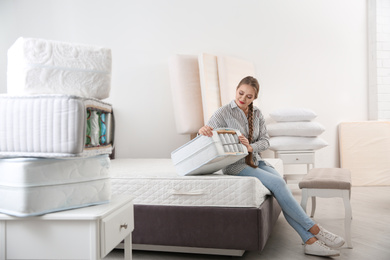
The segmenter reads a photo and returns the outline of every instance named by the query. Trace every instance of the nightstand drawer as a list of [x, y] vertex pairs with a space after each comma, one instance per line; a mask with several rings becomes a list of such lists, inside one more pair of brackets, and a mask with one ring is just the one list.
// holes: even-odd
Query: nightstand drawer
[[110, 215], [102, 220], [102, 231], [104, 234], [102, 237], [102, 246], [101, 248], [102, 258], [105, 256], [127, 236], [133, 231], [134, 227], [133, 208], [133, 203], [127, 205], [120, 210]]
[[314, 153], [280, 153], [276, 156], [282, 160], [284, 164], [313, 164], [314, 162]]

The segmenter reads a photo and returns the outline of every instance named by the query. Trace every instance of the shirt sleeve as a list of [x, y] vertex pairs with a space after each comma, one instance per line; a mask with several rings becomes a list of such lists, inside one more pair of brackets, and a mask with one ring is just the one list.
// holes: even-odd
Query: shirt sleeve
[[[213, 128], [214, 129], [220, 128], [227, 127], [227, 124], [225, 119], [224, 118], [224, 114], [223, 107], [220, 107], [220, 108], [216, 110], [207, 123], [207, 125]], [[225, 112], [226, 114], [226, 111]]]
[[259, 153], [268, 149], [270, 145], [269, 142], [269, 136], [266, 128], [265, 121], [265, 120], [260, 110], [259, 113], [259, 136], [257, 140], [254, 141], [256, 142], [251, 143], [252, 149], [253, 147], [253, 152]]

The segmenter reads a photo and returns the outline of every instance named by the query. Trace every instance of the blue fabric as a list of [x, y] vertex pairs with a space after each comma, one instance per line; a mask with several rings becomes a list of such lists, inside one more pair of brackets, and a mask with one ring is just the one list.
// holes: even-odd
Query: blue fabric
[[278, 202], [282, 209], [284, 215], [287, 221], [298, 233], [301, 237], [304, 242], [315, 236], [308, 231], [314, 224], [315, 224], [313, 220], [307, 215], [299, 204], [293, 196], [285, 181], [275, 169], [269, 166], [262, 160], [258, 162], [258, 168], [253, 168], [248, 166], [237, 175], [240, 176], [250, 176], [258, 178], [263, 184], [266, 187], [270, 190]]

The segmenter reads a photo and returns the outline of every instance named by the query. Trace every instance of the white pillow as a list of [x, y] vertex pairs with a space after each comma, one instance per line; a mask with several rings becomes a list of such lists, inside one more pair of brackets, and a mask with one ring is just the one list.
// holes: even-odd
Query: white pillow
[[272, 137], [269, 139], [270, 145], [270, 149], [276, 151], [285, 151], [290, 150], [294, 151], [303, 150], [317, 150], [327, 146], [329, 144], [328, 143], [319, 137], [299, 137], [283, 136], [279, 136], [277, 137]]
[[279, 123], [275, 123], [269, 124], [267, 125], [267, 129], [270, 136], [292, 136], [313, 137], [318, 136], [323, 133], [325, 129], [320, 123], [314, 122], [277, 122]]
[[278, 122], [283, 122], [302, 121], [310, 121], [317, 117], [317, 114], [313, 111], [309, 109], [303, 108], [282, 108], [274, 111], [275, 112], [270, 113], [271, 118]]

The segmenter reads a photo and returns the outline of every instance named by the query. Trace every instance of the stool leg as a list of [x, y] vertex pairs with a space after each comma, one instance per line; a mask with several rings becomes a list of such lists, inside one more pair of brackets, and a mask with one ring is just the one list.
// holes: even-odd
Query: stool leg
[[308, 197], [308, 190], [304, 188], [305, 189], [302, 189], [301, 207], [302, 207], [305, 212], [306, 212], [306, 209]]
[[316, 197], [314, 196], [311, 197], [312, 203], [312, 205], [311, 216], [313, 219], [314, 215], [316, 208]]
[[343, 198], [345, 210], [345, 230], [346, 240], [348, 248], [353, 248], [351, 238], [351, 227], [352, 211], [350, 201], [350, 191], [348, 190], [343, 190]]

